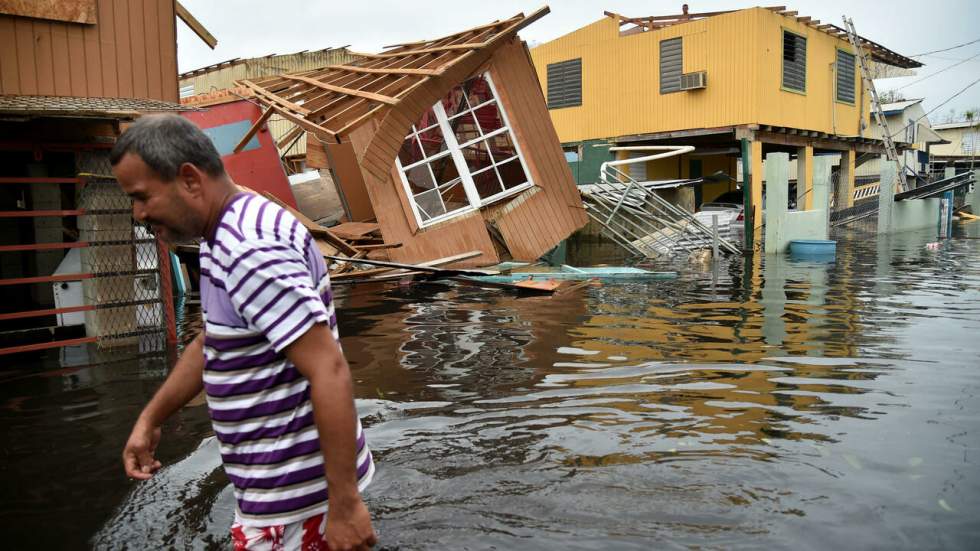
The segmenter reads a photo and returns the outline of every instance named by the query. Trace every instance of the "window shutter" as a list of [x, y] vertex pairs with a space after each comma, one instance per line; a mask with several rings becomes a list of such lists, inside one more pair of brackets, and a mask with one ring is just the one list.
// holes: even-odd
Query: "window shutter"
[[788, 31], [783, 31], [783, 63], [782, 86], [787, 89], [805, 92], [806, 88], [806, 51], [807, 39]]
[[841, 50], [837, 50], [836, 92], [837, 100], [842, 102], [855, 103], [855, 56]]
[[683, 56], [682, 37], [679, 37], [671, 39], [660, 41], [660, 93], [662, 94], [681, 91], [681, 77], [683, 69]]
[[547, 65], [547, 101], [549, 109], [582, 105], [581, 58], [574, 59]]

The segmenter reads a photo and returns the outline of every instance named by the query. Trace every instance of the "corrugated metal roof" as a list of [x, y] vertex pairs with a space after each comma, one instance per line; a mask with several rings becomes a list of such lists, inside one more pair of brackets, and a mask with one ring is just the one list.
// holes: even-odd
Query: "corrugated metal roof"
[[980, 120], [976, 121], [962, 121], [933, 125], [932, 128], [934, 130], [939, 130], [961, 128], [980, 126]]
[[[627, 17], [614, 12], [604, 11], [605, 16], [618, 20], [621, 28], [621, 33], [630, 34], [652, 30], [742, 10], [728, 10], [698, 13], [688, 13], [688, 4], [683, 4], [683, 14], [637, 17]], [[914, 68], [923, 66], [923, 63], [902, 55], [862, 36], [858, 36], [862, 47], [867, 50], [872, 58], [883, 63], [904, 68]], [[768, 6], [763, 8], [785, 17], [791, 18], [819, 31], [844, 40], [848, 40], [845, 30], [833, 24], [823, 24], [809, 16], [799, 16], [797, 11], [786, 9], [786, 6]], [[629, 25], [633, 27], [622, 28]]]
[[52, 116], [108, 116], [113, 118], [133, 116], [148, 112], [175, 111], [186, 111], [195, 109], [175, 103], [151, 99], [50, 96], [9, 95], [0, 95], [0, 113], [6, 114]]
[[902, 111], [911, 106], [922, 102], [922, 99], [912, 99], [889, 103], [885, 103], [881, 104], [881, 107], [884, 112]]

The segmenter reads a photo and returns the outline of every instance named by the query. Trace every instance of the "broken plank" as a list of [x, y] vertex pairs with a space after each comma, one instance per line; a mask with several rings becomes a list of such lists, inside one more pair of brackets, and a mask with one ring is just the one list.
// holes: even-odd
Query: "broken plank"
[[246, 133], [238, 143], [233, 150], [233, 153], [240, 153], [248, 143], [255, 135], [261, 127], [263, 125], [267, 122], [274, 110], [272, 107], [268, 107], [265, 111]]

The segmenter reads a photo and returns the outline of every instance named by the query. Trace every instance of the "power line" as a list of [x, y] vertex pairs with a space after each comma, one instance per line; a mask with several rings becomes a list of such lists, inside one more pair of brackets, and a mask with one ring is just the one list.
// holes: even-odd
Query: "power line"
[[900, 90], [912, 85], [916, 84], [925, 80], [969, 61], [975, 58], [980, 57], [980, 53], [978, 53], [973, 56], [969, 58], [960, 61], [944, 68], [940, 70], [908, 83], [895, 89], [896, 90]]
[[972, 41], [956, 45], [951, 47], [908, 56], [913, 58], [927, 55], [937, 53], [948, 51], [962, 47], [979, 42], [980, 42], [980, 38], [979, 38]]
[[[926, 117], [954, 99], [975, 85], [980, 83], [980, 79], [977, 79], [930, 110], [909, 123], [916, 123]], [[899, 133], [905, 130], [905, 127], [902, 128], [889, 136], [894, 137]]]

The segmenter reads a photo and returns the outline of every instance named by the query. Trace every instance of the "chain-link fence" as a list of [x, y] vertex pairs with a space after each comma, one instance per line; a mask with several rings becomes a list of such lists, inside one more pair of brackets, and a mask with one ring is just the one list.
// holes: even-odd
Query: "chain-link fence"
[[161, 270], [160, 258], [169, 263], [169, 252], [159, 250], [157, 241], [147, 228], [136, 223], [132, 217], [132, 203], [112, 176], [107, 151], [81, 152], [77, 157], [78, 172], [85, 181], [78, 198], [78, 206], [85, 211], [78, 219], [79, 240], [89, 245], [81, 250], [82, 270], [93, 277], [83, 281], [84, 303], [95, 307], [85, 315], [86, 334], [98, 337], [99, 348], [136, 347], [140, 354], [166, 351], [168, 330], [173, 323], [164, 302], [172, 299], [165, 290], [170, 288], [169, 282], [161, 281], [161, 271], [169, 278], [169, 269]]

